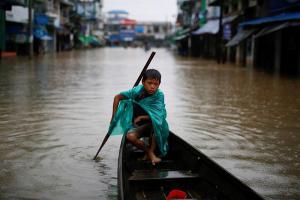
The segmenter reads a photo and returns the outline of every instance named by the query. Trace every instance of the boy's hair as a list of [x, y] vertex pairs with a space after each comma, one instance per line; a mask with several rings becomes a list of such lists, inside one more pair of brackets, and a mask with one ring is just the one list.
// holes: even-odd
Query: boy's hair
[[161, 82], [161, 75], [159, 71], [154, 69], [149, 69], [144, 72], [142, 80], [143, 82], [147, 80], [148, 79], [155, 79], [159, 81], [160, 84]]

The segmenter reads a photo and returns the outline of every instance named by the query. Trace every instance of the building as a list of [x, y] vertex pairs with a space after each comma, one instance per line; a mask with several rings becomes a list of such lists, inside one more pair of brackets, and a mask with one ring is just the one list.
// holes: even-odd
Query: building
[[290, 1], [284, 1], [272, 0], [258, 1], [252, 0], [245, 3], [240, 3], [237, 5], [238, 9], [242, 11], [239, 16], [240, 20], [237, 27], [237, 32], [231, 40], [225, 45], [228, 47], [236, 47], [236, 61], [240, 64], [251, 67], [261, 68], [265, 70], [277, 73], [284, 73], [296, 75], [300, 75], [300, 61], [299, 57], [300, 53], [300, 41], [299, 37], [300, 29], [300, 11], [299, 13], [300, 4], [300, 0]]
[[[126, 20], [128, 20], [128, 16], [129, 14], [127, 11], [123, 10], [110, 10], [112, 11], [108, 11], [106, 15], [104, 28], [105, 30], [105, 37], [107, 45], [112, 46], [116, 46], [120, 45], [122, 41], [120, 40], [124, 40], [126, 37], [126, 27], [128, 26], [129, 27], [131, 26], [130, 23], [134, 23], [130, 21], [127, 22], [130, 24], [127, 25], [125, 19]], [[121, 39], [120, 33], [122, 28], [123, 30], [123, 38]]]
[[198, 28], [191, 33], [192, 37], [191, 54], [194, 56], [200, 56], [206, 58], [215, 59], [219, 59], [220, 55], [220, 36], [221, 32], [220, 25], [220, 6], [209, 6], [209, 1], [205, 0], [201, 0], [200, 3], [197, 14], [198, 18]]
[[300, 0], [287, 1], [281, 0], [239, 0], [235, 1], [219, 0], [177, 0], [179, 12], [177, 17], [176, 30], [173, 37], [176, 42], [177, 48], [180, 55], [189, 55], [198, 56], [215, 59], [219, 62], [230, 62], [245, 66], [255, 67], [278, 73], [300, 74], [300, 61], [299, 57], [300, 51], [300, 40], [299, 36], [300, 26]]
[[134, 39], [135, 41], [136, 34], [135, 30], [136, 22], [135, 20], [129, 19], [124, 19], [120, 21], [120, 33], [119, 31], [120, 41], [121, 45], [124, 46], [133, 45]]
[[177, 0], [178, 13], [176, 21], [175, 31], [173, 35], [173, 39], [179, 54], [183, 56], [186, 56], [190, 54], [191, 47], [192, 43], [191, 34], [190, 34], [192, 30], [196, 28], [194, 25], [197, 18], [195, 16], [197, 12], [198, 6], [198, 1], [188, 0]]
[[50, 0], [48, 1], [39, 1], [35, 2], [32, 6], [34, 11], [33, 30], [33, 47], [35, 53], [39, 54], [56, 52], [57, 38], [56, 39], [57, 30], [60, 26], [59, 21], [60, 17], [59, 12], [60, 5], [59, 0]]
[[12, 1], [6, 0], [1, 0], [0, 5], [0, 58], [8, 56], [15, 56], [17, 53], [17, 51], [21, 51], [21, 48], [26, 48], [26, 43], [28, 39], [27, 35], [28, 13], [28, 9], [24, 8], [26, 4], [26, 0], [16, 0]]
[[149, 48], [151, 46], [160, 47], [169, 45], [169, 41], [168, 40], [172, 32], [173, 27], [171, 23], [169, 22], [137, 22], [135, 29], [136, 33], [136, 38], [137, 44], [140, 44], [145, 45], [145, 48]]
[[60, 51], [69, 50], [75, 47], [97, 46], [101, 46], [101, 37], [103, 40], [103, 25], [102, 0], [36, 0], [32, 1], [26, 0], [0, 0], [0, 47], [1, 55], [8, 55], [7, 50], [10, 55], [31, 55], [33, 51], [38, 54], [59, 52]]
[[57, 28], [56, 41], [56, 51], [58, 52], [72, 49], [74, 45], [74, 35], [72, 30], [73, 28], [73, 24], [71, 20], [71, 13], [75, 6], [75, 5], [76, 4], [69, 0], [60, 0], [59, 11], [59, 27]]
[[74, 33], [75, 41], [75, 45], [78, 47], [101, 46], [102, 44], [101, 37], [103, 37], [103, 22], [102, 5], [102, 1], [98, 0], [77, 0], [76, 3], [76, 7], [73, 19], [73, 23], [75, 23]]

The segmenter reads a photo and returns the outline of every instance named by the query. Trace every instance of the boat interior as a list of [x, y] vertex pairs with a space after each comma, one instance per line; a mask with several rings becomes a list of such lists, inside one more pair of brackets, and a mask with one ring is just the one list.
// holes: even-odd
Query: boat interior
[[[123, 178], [117, 181], [122, 185], [120, 193], [124, 194], [123, 199], [144, 200], [169, 200], [170, 195], [172, 195], [174, 190], [183, 191], [186, 195], [184, 199], [211, 200], [225, 200], [264, 199], [239, 180], [202, 153], [174, 134], [172, 132], [169, 136], [169, 149], [168, 153], [159, 164], [153, 165], [149, 160], [143, 160], [144, 152], [136, 148], [131, 144], [127, 142], [123, 139], [120, 150], [119, 157], [119, 170], [119, 176]], [[182, 197], [174, 195], [172, 199], [183, 199]]]
[[[123, 176], [126, 177], [124, 183], [125, 190], [128, 191], [128, 199], [145, 200], [166, 200], [173, 190], [178, 190], [183, 191], [186, 195], [186, 199], [204, 199], [208, 200], [221, 199], [228, 199], [218, 192], [216, 185], [211, 183], [199, 174], [199, 162], [201, 158], [196, 156], [190, 155], [191, 151], [182, 151], [182, 147], [178, 147], [172, 142], [167, 156], [163, 158], [161, 162], [153, 166], [149, 160], [143, 160], [144, 152], [127, 143], [124, 154]], [[176, 199], [181, 199], [175, 195], [175, 196]]]

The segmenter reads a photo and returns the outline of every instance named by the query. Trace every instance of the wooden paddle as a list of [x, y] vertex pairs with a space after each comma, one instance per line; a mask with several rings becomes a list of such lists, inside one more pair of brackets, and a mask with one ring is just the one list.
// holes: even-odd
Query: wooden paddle
[[[136, 87], [138, 85], [142, 78], [144, 73], [147, 69], [153, 58], [156, 52], [152, 52], [142, 71], [140, 74], [133, 87]], [[110, 136], [110, 135], [108, 132], [103, 140], [101, 145], [93, 159], [94, 160], [96, 159], [99, 153], [106, 142]]]

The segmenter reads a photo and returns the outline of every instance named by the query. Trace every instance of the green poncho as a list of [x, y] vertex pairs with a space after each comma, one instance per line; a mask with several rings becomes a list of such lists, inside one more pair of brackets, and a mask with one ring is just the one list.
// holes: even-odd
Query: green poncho
[[119, 102], [118, 108], [110, 124], [108, 133], [114, 135], [127, 133], [133, 126], [133, 104], [137, 104], [146, 111], [150, 118], [152, 122], [153, 127], [157, 146], [159, 147], [160, 152], [161, 156], [165, 156], [167, 152], [168, 148], [167, 137], [168, 139], [169, 131], [168, 124], [166, 120], [166, 112], [164, 100], [164, 95], [162, 91], [158, 89], [154, 94], [143, 99], [138, 102], [134, 100], [144, 89], [143, 84], [133, 88], [120, 94], [128, 98]]

